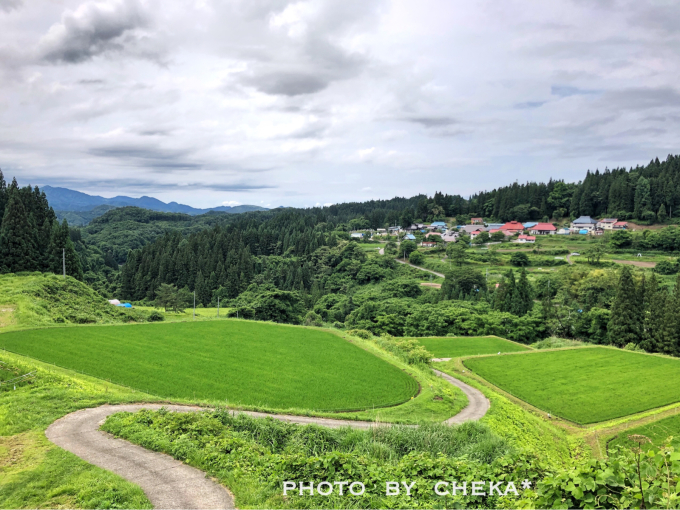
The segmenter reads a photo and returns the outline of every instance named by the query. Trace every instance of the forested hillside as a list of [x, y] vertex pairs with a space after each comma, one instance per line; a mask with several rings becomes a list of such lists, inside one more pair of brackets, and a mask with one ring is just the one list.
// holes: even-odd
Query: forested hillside
[[64, 254], [66, 273], [79, 279], [83, 277], [80, 259], [76, 253], [69, 234], [68, 222], [59, 223], [44, 194], [37, 188], [25, 187], [20, 189], [15, 178], [8, 187], [1, 171], [0, 172], [0, 258], [0, 273], [30, 271], [50, 271], [62, 274]]

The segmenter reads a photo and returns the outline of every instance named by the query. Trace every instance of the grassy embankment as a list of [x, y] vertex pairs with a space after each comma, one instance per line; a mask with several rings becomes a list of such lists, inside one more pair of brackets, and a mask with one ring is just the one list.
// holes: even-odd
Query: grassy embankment
[[467, 356], [525, 351], [531, 349], [524, 345], [506, 340], [502, 338], [493, 336], [487, 336], [485, 337], [424, 337], [415, 339], [422, 345], [436, 358], [454, 358]]
[[35, 376], [28, 381], [11, 384], [0, 385], [0, 508], [151, 508], [151, 505], [140, 488], [109, 472], [91, 465], [49, 442], [43, 432], [53, 421], [75, 410], [104, 404], [155, 400], [152, 396], [146, 395], [89, 377], [5, 352], [0, 352], [0, 360], [3, 364], [4, 380], [14, 379], [16, 375], [35, 372]]

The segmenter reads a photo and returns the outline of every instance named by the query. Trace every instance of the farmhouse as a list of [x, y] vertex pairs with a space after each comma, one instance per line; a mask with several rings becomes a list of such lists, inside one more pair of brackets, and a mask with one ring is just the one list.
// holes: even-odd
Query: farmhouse
[[442, 236], [442, 240], [445, 242], [455, 242], [458, 238], [459, 234], [456, 232], [448, 232]]
[[571, 224], [571, 231], [576, 232], [582, 233], [582, 229], [587, 231], [584, 233], [589, 233], [596, 228], [597, 221], [593, 219], [589, 216], [582, 216], [574, 220]]
[[422, 247], [428, 248], [432, 248], [437, 246], [437, 244], [436, 242], [424, 241], [419, 245]]
[[613, 230], [625, 230], [627, 227], [627, 222], [623, 221], [617, 221], [612, 227]]
[[352, 238], [358, 239], [362, 239], [364, 237], [364, 233], [356, 232], [355, 233], [351, 233], [350, 236]]
[[483, 225], [484, 221], [483, 222], [483, 218], [471, 218], [471, 225]]
[[506, 236], [514, 235], [518, 233], [522, 233], [524, 230], [524, 226], [520, 223], [516, 221], [513, 221], [505, 223], [500, 229], [500, 230], [504, 232]]
[[403, 239], [406, 240], [412, 240], [414, 241], [416, 239], [414, 235], [412, 234], [406, 234]]
[[388, 228], [389, 233], [392, 235], [399, 233], [402, 229], [401, 230], [401, 226], [394, 226]]
[[571, 233], [570, 229], [565, 227], [557, 230], [557, 234], [560, 235], [570, 235]]
[[612, 230], [614, 225], [618, 220], [619, 219], [613, 218], [603, 218], [598, 221], [596, 226], [601, 229], [608, 230]]
[[481, 226], [470, 225], [460, 226], [459, 230], [464, 233], [469, 235], [473, 233], [473, 232], [482, 231], [486, 231], [487, 227]]
[[535, 243], [536, 237], [522, 234], [518, 236], [518, 238], [513, 242], [522, 243]]
[[470, 233], [470, 238], [473, 239], [474, 239], [484, 231], [480, 229], [477, 230]]
[[549, 223], [538, 223], [530, 229], [530, 235], [552, 235], [556, 234], [557, 230], [553, 224]]

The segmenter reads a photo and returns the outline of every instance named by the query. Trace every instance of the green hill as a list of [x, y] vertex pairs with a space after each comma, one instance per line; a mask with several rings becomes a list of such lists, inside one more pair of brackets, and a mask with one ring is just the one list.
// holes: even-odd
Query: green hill
[[49, 273], [28, 273], [0, 275], [0, 331], [36, 326], [49, 326], [57, 324], [87, 324], [94, 323], [143, 322], [147, 316], [143, 313], [135, 310], [128, 310], [112, 306], [100, 295], [85, 284], [70, 277], [65, 278]]

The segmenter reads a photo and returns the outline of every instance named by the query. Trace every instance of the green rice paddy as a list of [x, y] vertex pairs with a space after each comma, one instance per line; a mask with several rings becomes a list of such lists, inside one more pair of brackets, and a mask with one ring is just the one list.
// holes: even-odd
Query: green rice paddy
[[545, 411], [581, 424], [594, 423], [629, 415], [680, 401], [680, 360], [642, 354], [607, 348], [592, 347], [575, 349], [468, 359], [464, 363], [467, 367], [501, 389]]
[[398, 404], [407, 401], [418, 392], [418, 382], [398, 368], [331, 333], [307, 328], [234, 320], [208, 322], [55, 328], [20, 331], [0, 334], [0, 348], [84, 373], [166, 398], [200, 400], [275, 409], [304, 409], [330, 411], [366, 409]]
[[634, 435], [643, 435], [650, 439], [651, 443], [642, 444], [644, 450], [658, 448], [663, 445], [670, 436], [676, 439], [680, 438], [680, 414], [677, 414], [639, 427], [629, 429], [618, 434], [616, 438], [611, 441], [608, 446], [610, 451], [613, 446], [621, 446], [629, 448], [639, 445], [630, 440], [627, 436]]
[[529, 350], [529, 348], [519, 344], [497, 337], [432, 337], [430, 338], [420, 338], [416, 339], [436, 358], [452, 358], [466, 356], [514, 352]]

